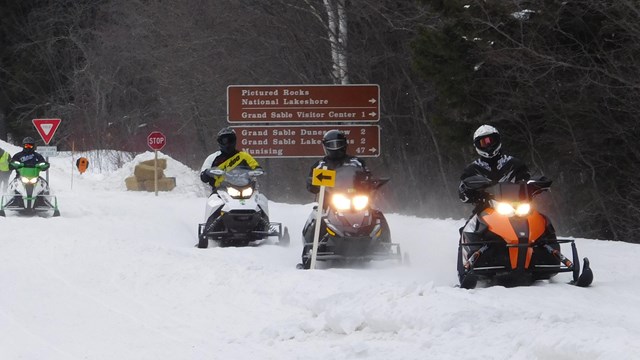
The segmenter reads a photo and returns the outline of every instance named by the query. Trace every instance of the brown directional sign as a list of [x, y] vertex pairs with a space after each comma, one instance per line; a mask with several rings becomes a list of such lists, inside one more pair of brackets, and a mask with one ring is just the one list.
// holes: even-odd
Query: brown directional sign
[[227, 109], [229, 122], [248, 123], [281, 122], [281, 123], [330, 121], [341, 122], [375, 122], [380, 120], [379, 101], [379, 85], [365, 84], [363, 85], [270, 85], [266, 86], [256, 85], [232, 85], [227, 87]]
[[360, 157], [376, 157], [380, 155], [380, 127], [376, 125], [319, 125], [315, 126], [295, 125], [285, 125], [281, 126], [233, 126], [237, 135], [237, 148], [259, 158], [319, 157], [325, 156], [321, 141], [324, 133], [332, 129], [338, 129], [344, 131], [348, 140], [348, 153]]

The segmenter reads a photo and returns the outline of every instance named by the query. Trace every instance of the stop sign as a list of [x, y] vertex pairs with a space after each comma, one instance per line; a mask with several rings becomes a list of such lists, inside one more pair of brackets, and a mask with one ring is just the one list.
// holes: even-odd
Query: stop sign
[[166, 142], [166, 136], [162, 133], [158, 131], [153, 131], [148, 135], [147, 139], [147, 143], [150, 148], [157, 151], [162, 149], [165, 146]]

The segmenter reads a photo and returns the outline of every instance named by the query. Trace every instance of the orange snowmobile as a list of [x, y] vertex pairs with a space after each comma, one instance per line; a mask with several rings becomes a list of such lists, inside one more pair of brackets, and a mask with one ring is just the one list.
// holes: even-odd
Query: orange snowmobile
[[[481, 209], [460, 231], [461, 235], [458, 250], [457, 269], [461, 288], [472, 289], [477, 285], [478, 279], [486, 279], [507, 284], [521, 284], [550, 278], [561, 272], [573, 272], [572, 284], [582, 287], [588, 286], [594, 281], [588, 258], [584, 258], [582, 273], [580, 273], [580, 263], [574, 240], [557, 238], [553, 226], [547, 217], [534, 209], [531, 203], [535, 196], [549, 189], [551, 181], [544, 178], [514, 183], [495, 183], [481, 175], [475, 175], [463, 180], [464, 185], [480, 194], [479, 204]], [[561, 244], [571, 244], [572, 261], [565, 257], [561, 252]]]

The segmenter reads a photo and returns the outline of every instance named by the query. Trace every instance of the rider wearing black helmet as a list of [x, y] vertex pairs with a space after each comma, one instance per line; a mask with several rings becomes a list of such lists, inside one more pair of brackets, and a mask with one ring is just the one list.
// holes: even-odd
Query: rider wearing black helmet
[[500, 135], [498, 131], [495, 127], [488, 125], [481, 125], [475, 132], [473, 138], [473, 142], [476, 152], [481, 156], [465, 167], [460, 178], [461, 182], [459, 186], [459, 196], [461, 200], [466, 203], [477, 203], [479, 194], [476, 191], [466, 188], [462, 180], [474, 175], [481, 175], [495, 182], [514, 182], [522, 180], [528, 180], [530, 177], [529, 171], [524, 162], [517, 158], [503, 153]]
[[220, 130], [217, 135], [217, 142], [220, 150], [213, 153], [206, 158], [202, 166], [200, 176], [201, 180], [211, 186], [215, 190], [223, 180], [223, 176], [212, 176], [208, 174], [207, 170], [214, 167], [224, 170], [230, 170], [238, 166], [248, 166], [252, 169], [260, 168], [259, 164], [251, 155], [246, 152], [237, 150], [235, 146], [237, 137], [235, 131], [230, 127], [225, 127]]
[[49, 168], [49, 164], [42, 155], [35, 151], [36, 147], [34, 139], [31, 137], [25, 137], [22, 142], [22, 146], [23, 150], [17, 153], [12, 157], [9, 165], [12, 170], [17, 169], [17, 164], [22, 164], [23, 166], [32, 167], [37, 164], [41, 164], [41, 170], [46, 170]]
[[308, 190], [316, 195], [319, 191], [319, 187], [312, 185], [312, 180], [313, 170], [316, 168], [323, 168], [325, 165], [330, 171], [342, 166], [353, 166], [361, 168], [366, 172], [370, 173], [363, 159], [357, 157], [348, 155], [347, 150], [348, 141], [346, 135], [341, 131], [334, 129], [325, 133], [323, 137], [322, 144], [324, 149], [325, 155], [322, 159], [318, 161], [311, 167], [306, 184]]

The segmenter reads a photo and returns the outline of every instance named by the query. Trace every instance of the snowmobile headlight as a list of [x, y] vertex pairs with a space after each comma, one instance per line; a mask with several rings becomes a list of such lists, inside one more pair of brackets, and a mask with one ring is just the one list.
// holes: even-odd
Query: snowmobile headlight
[[355, 195], [352, 200], [353, 208], [356, 210], [361, 210], [367, 207], [369, 199], [370, 198], [366, 195]]
[[241, 189], [230, 187], [228, 187], [227, 190], [228, 194], [233, 198], [238, 198], [242, 199], [249, 198], [253, 193], [253, 188], [251, 187]]
[[517, 206], [515, 211], [516, 215], [521, 216], [523, 216], [528, 215], [531, 209], [530, 204], [526, 203], [522, 203]]
[[241, 190], [235, 189], [237, 188], [229, 187], [227, 189], [228, 194], [232, 197], [235, 198], [243, 196]]
[[513, 216], [515, 215], [520, 216], [524, 216], [528, 215], [531, 209], [530, 204], [526, 203], [520, 203], [514, 204], [498, 202], [495, 207], [497, 212], [502, 215], [507, 216]]
[[501, 215], [508, 216], [512, 216], [515, 214], [515, 210], [513, 206], [508, 203], [500, 202], [496, 204], [495, 208], [497, 212]]
[[241, 191], [241, 196], [244, 198], [249, 198], [253, 193], [253, 188], [249, 187], [250, 188], [246, 188]]
[[351, 206], [351, 202], [349, 198], [343, 194], [334, 194], [332, 197], [332, 201], [331, 201], [334, 207], [338, 210], [346, 210], [350, 209]]
[[37, 182], [37, 178], [35, 178], [21, 177], [21, 181], [26, 184], [35, 184]]

